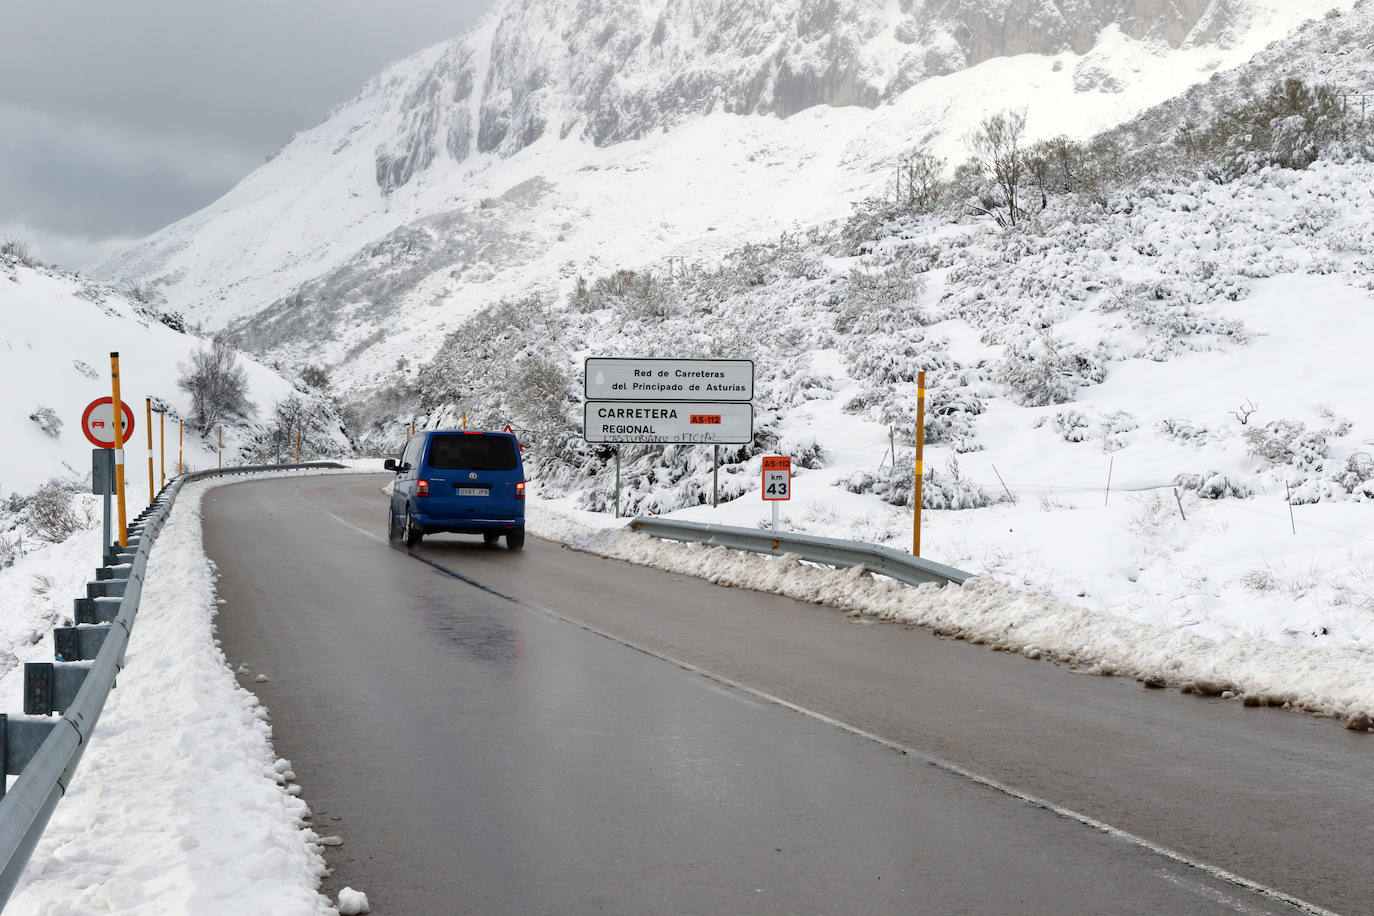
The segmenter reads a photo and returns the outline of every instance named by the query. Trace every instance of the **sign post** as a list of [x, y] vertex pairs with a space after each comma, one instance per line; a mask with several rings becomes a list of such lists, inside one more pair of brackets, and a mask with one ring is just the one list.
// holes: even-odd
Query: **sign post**
[[783, 456], [765, 456], [762, 460], [762, 483], [761, 494], [763, 500], [771, 502], [772, 508], [772, 530], [776, 535], [779, 526], [778, 513], [778, 502], [791, 499], [791, 458]]
[[114, 470], [112, 462], [113, 452], [109, 449], [97, 447], [92, 450], [92, 494], [103, 497], [103, 535], [101, 555], [102, 565], [109, 565], [113, 559], [110, 551], [111, 541], [111, 519], [113, 478]]
[[[127, 545], [123, 483], [122, 450], [116, 443], [127, 439], [134, 426], [134, 416], [131, 408], [120, 400], [121, 410], [117, 412], [113, 409], [114, 397], [104, 397], [91, 402], [84, 410], [81, 421], [83, 434], [98, 450], [107, 451], [118, 463], [118, 477], [116, 481], [114, 464], [105, 476], [113, 493], [119, 493], [119, 515], [121, 527], [121, 546]], [[112, 364], [115, 375], [113, 380], [114, 390], [118, 392], [117, 354], [112, 354]], [[104, 551], [108, 552], [112, 537], [106, 536]], [[96, 474], [96, 465], [93, 457], [93, 487]], [[120, 428], [116, 432], [116, 415]]]
[[752, 360], [590, 357], [585, 361], [583, 438], [590, 443], [616, 445], [617, 507], [619, 491], [619, 445], [633, 443], [712, 445], [712, 506], [718, 506], [719, 446], [753, 443], [753, 410], [754, 368]]
[[[124, 457], [125, 427], [124, 412], [129, 409], [123, 403], [120, 396], [119, 365], [118, 352], [111, 352], [112, 405], [118, 405], [120, 409], [112, 409], [114, 438], [115, 484], [117, 499], [119, 530], [119, 543], [122, 548], [128, 545], [124, 472]], [[128, 429], [132, 432], [132, 411], [129, 411]]]

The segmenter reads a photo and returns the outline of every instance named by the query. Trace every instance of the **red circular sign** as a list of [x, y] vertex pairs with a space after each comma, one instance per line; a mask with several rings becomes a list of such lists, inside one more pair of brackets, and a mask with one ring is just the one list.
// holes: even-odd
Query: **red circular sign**
[[[99, 448], [115, 448], [114, 432], [113, 397], [105, 397], [92, 402], [86, 407], [82, 417], [82, 429], [87, 439]], [[134, 425], [134, 415], [128, 404], [121, 401], [123, 420], [123, 434], [124, 444], [129, 443]]]

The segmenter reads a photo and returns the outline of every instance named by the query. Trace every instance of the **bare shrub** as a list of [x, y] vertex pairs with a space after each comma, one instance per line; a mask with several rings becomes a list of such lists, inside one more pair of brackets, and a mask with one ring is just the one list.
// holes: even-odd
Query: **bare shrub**
[[59, 543], [83, 527], [82, 520], [72, 508], [71, 493], [54, 483], [49, 483], [40, 488], [28, 501], [28, 528], [35, 537], [50, 543]]
[[972, 174], [981, 180], [980, 186], [975, 189], [969, 205], [975, 214], [990, 216], [1002, 227], [1015, 227], [1026, 214], [1021, 200], [1022, 182], [1025, 175], [1026, 159], [1022, 141], [1026, 125], [1026, 111], [1003, 111], [985, 118], [977, 129], [966, 136], [966, 143], [971, 153]]
[[256, 413], [256, 407], [247, 398], [247, 371], [238, 364], [235, 351], [220, 339], [215, 339], [210, 349], [192, 354], [190, 365], [181, 365], [182, 375], [177, 384], [192, 397], [191, 422], [203, 434], [207, 434], [222, 422], [249, 418]]
[[949, 190], [943, 179], [948, 161], [934, 155], [924, 148], [918, 148], [907, 153], [899, 160], [894, 180], [894, 200], [899, 207], [914, 213], [932, 213], [944, 202]]
[[38, 265], [37, 259], [33, 256], [29, 245], [16, 236], [7, 236], [0, 244], [0, 256], [11, 258], [26, 266], [33, 267]]
[[63, 422], [54, 409], [40, 405], [34, 412], [29, 415], [29, 419], [36, 423], [45, 434], [53, 438], [60, 437]]
[[329, 388], [330, 382], [327, 370], [321, 366], [311, 365], [303, 369], [300, 376], [302, 383], [308, 387], [323, 390]]

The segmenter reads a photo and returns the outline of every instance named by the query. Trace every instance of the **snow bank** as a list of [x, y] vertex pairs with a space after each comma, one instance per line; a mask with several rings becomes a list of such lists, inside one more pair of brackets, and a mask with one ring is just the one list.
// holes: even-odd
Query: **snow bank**
[[[70, 789], [55, 812], [6, 911], [11, 914], [51, 914], [81, 912], [184, 914], [231, 913], [330, 914], [335, 907], [316, 890], [326, 866], [304, 802], [290, 792], [291, 765], [275, 756], [266, 711], [236, 681], [214, 638], [215, 572], [203, 551], [200, 506], [207, 489], [268, 474], [190, 483], [182, 490], [152, 553], [127, 662]], [[43, 552], [86, 577], [98, 553], [97, 535]], [[66, 602], [81, 588], [78, 582], [62, 582]], [[41, 650], [51, 658], [51, 633]], [[81, 563], [78, 551], [88, 553], [91, 562]]]
[[908, 586], [857, 567], [842, 571], [819, 567], [790, 555], [776, 558], [696, 544], [669, 542], [607, 525], [603, 515], [586, 522], [534, 502], [527, 524], [531, 532], [603, 556], [699, 577], [716, 584], [770, 592], [881, 619], [930, 627], [936, 633], [1067, 665], [1069, 669], [1134, 677], [1155, 686], [1175, 686], [1191, 692], [1242, 697], [1247, 705], [1289, 706], [1356, 723], [1374, 712], [1374, 652], [1360, 644], [1318, 647], [1286, 645], [1245, 637], [1215, 639], [1076, 606], [979, 576], [961, 586]]

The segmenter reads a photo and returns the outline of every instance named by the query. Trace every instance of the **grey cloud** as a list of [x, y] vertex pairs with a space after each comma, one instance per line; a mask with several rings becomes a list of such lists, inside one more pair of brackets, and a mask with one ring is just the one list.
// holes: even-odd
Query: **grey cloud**
[[333, 106], [356, 95], [364, 82], [388, 63], [457, 35], [491, 5], [491, 0], [391, 0], [384, 4], [354, 0], [241, 0], [217, 3], [134, 0], [116, 4], [87, 0], [52, 0], [9, 5], [0, 34], [0, 225], [25, 225], [49, 238], [70, 237], [69, 251], [104, 246], [109, 238], [144, 235], [213, 201], [296, 131], [317, 125]]

